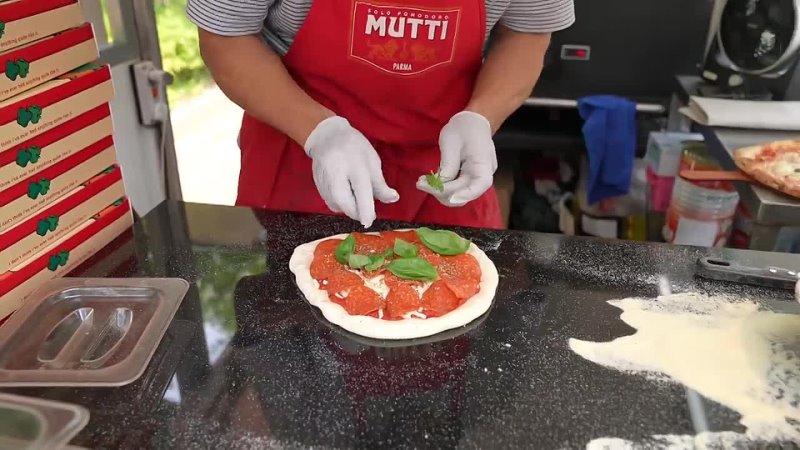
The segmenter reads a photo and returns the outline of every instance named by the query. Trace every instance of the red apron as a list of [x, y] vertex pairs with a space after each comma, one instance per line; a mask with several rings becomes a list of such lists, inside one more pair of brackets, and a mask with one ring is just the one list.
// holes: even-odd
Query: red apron
[[[440, 161], [438, 142], [441, 129], [454, 114], [462, 110], [469, 100], [481, 65], [485, 30], [485, 0], [449, 0], [444, 3], [438, 0], [406, 0], [401, 7], [383, 0], [316, 0], [283, 62], [300, 87], [319, 103], [345, 118], [368, 138], [379, 154], [387, 183], [399, 192], [400, 200], [393, 204], [375, 203], [378, 219], [496, 228], [503, 228], [495, 190], [491, 189], [480, 198], [460, 208], [446, 208], [433, 197], [415, 188], [418, 177], [437, 169]], [[330, 213], [314, 185], [311, 160], [300, 146], [281, 132], [245, 114], [239, 138], [242, 160], [237, 205], [314, 213]]]

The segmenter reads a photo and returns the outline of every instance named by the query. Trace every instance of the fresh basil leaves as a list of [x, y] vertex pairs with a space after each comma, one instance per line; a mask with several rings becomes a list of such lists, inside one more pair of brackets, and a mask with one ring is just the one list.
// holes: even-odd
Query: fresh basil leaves
[[430, 174], [426, 175], [426, 180], [429, 185], [434, 189], [439, 192], [444, 192], [444, 185], [443, 181], [438, 173], [431, 172]]
[[393, 253], [392, 249], [387, 249], [385, 253], [381, 254], [360, 255], [354, 253], [355, 249], [355, 238], [352, 234], [347, 236], [335, 249], [335, 257], [340, 263], [349, 267], [354, 270], [363, 269], [369, 271], [375, 271], [379, 269], [385, 264], [386, 260], [392, 257]]
[[[419, 257], [419, 250], [417, 246], [401, 239], [395, 239], [393, 247], [388, 249], [382, 254], [359, 255], [355, 253], [356, 240], [354, 235], [350, 234], [335, 248], [335, 256], [338, 262], [355, 270], [361, 269], [372, 272], [380, 269], [386, 265], [386, 269], [399, 278], [403, 279], [421, 281], [432, 281], [437, 279], [437, 269], [427, 261]], [[467, 252], [471, 242], [448, 230], [434, 230], [422, 227], [415, 231], [424, 245], [438, 254], [448, 256], [458, 255]], [[397, 259], [391, 260], [395, 255]]]
[[360, 269], [371, 263], [371, 261], [369, 257], [365, 255], [351, 254], [348, 259], [348, 266], [353, 269]]
[[437, 277], [437, 273], [436, 268], [424, 259], [417, 257], [405, 258], [394, 260], [387, 265], [387, 269], [393, 274], [399, 278], [404, 279], [422, 281], [434, 281]]
[[387, 257], [385, 255], [376, 254], [368, 256], [370, 262], [364, 266], [364, 269], [371, 272], [377, 270], [382, 267], [385, 262]]
[[418, 250], [416, 246], [412, 244], [401, 239], [395, 239], [393, 250], [394, 254], [401, 258], [412, 258], [418, 256]]
[[433, 251], [441, 255], [450, 256], [460, 255], [468, 251], [470, 245], [469, 241], [450, 231], [444, 230], [434, 230], [423, 227], [416, 230], [417, 234], [424, 245]]
[[335, 252], [335, 257], [338, 262], [344, 265], [348, 265], [350, 256], [353, 255], [355, 248], [355, 235], [350, 234], [336, 247]]

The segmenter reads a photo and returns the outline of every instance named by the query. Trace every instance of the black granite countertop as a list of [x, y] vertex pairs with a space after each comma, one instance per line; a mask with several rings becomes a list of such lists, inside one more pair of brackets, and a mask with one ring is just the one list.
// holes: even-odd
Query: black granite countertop
[[[686, 389], [602, 368], [572, 353], [566, 344], [570, 337], [603, 342], [633, 332], [606, 301], [615, 298], [658, 295], [659, 277], [667, 277], [674, 292], [694, 290], [790, 299], [790, 293], [696, 280], [693, 276], [695, 260], [706, 251], [692, 248], [513, 232], [457, 230], [480, 246], [497, 265], [501, 279], [495, 303], [488, 315], [464, 334], [436, 342], [394, 348], [350, 339], [328, 326], [300, 296], [287, 268], [290, 252], [300, 243], [352, 230], [353, 223], [337, 217], [288, 214], [168, 202], [160, 206], [107, 249], [75, 272], [74, 276], [182, 277], [193, 285], [143, 378], [123, 388], [62, 389], [17, 389], [12, 392], [78, 403], [90, 409], [91, 422], [72, 443], [89, 448], [524, 448], [582, 448], [593, 438], [612, 437], [639, 440], [654, 434], [694, 434], [701, 422], [711, 430], [741, 430], [736, 413], [706, 401], [703, 421], [689, 414]], [[716, 253], [739, 262], [799, 268], [800, 258], [790, 255], [723, 250]], [[376, 229], [395, 228], [399, 224], [377, 223]]]

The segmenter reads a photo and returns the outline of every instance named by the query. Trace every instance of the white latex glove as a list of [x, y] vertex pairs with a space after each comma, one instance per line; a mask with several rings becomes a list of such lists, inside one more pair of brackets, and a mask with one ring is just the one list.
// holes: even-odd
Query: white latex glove
[[346, 119], [336, 116], [322, 121], [310, 135], [303, 148], [312, 159], [313, 178], [319, 192], [329, 209], [334, 212], [341, 212], [353, 219], [358, 221], [365, 227], [370, 227], [376, 218], [374, 198], [386, 204], [399, 201], [399, 194], [387, 185], [382, 172], [380, 158], [370, 142], [358, 131], [352, 127]]
[[459, 207], [476, 199], [486, 192], [493, 184], [493, 176], [497, 168], [497, 160], [490, 122], [483, 116], [475, 112], [464, 111], [455, 115], [441, 131], [439, 141], [441, 156], [439, 174], [444, 184], [444, 191], [438, 191], [429, 185], [424, 175], [417, 181], [417, 188], [436, 197], [444, 206]]

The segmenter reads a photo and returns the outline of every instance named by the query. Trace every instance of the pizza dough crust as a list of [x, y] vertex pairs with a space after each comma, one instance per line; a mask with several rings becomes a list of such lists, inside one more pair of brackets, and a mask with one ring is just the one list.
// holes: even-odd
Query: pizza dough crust
[[[482, 316], [491, 307], [498, 283], [499, 277], [494, 263], [472, 242], [467, 253], [473, 255], [478, 261], [481, 271], [480, 291], [458, 308], [443, 316], [425, 319], [414, 318], [395, 321], [384, 320], [366, 316], [352, 316], [341, 306], [331, 301], [326, 291], [319, 289], [318, 284], [310, 275], [310, 266], [313, 260], [316, 247], [320, 242], [331, 239], [344, 239], [348, 234], [340, 234], [300, 245], [295, 250], [290, 260], [289, 267], [295, 277], [297, 285], [311, 305], [317, 307], [328, 321], [348, 331], [368, 338], [392, 340], [412, 339], [426, 337], [466, 325]], [[366, 233], [376, 235], [380, 233]]]

